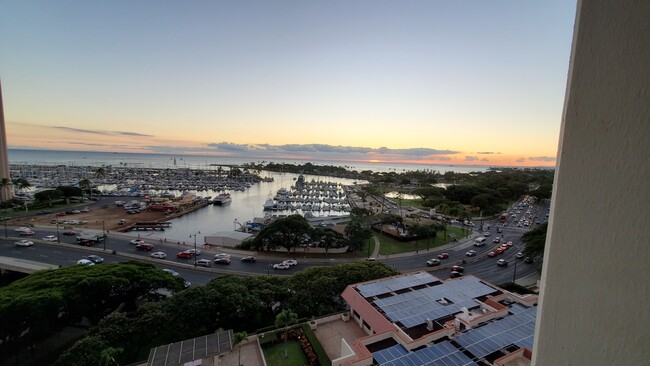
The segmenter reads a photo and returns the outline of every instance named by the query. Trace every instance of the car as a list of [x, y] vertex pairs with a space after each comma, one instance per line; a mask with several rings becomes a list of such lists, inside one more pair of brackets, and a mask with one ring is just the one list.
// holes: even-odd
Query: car
[[500, 243], [500, 237], [496, 236], [498, 237], [496, 237], [493, 239], [493, 243]]
[[449, 254], [447, 253], [442, 253], [438, 255], [437, 258], [440, 259], [445, 259], [449, 258]]
[[88, 259], [81, 259], [77, 261], [77, 264], [79, 265], [92, 266], [96, 264], [92, 261]]
[[533, 258], [529, 257], [525, 257], [524, 262], [528, 264], [533, 263], [534, 259], [533, 261]]
[[488, 257], [493, 257], [497, 255], [498, 254], [494, 251], [492, 251], [488, 253]]
[[200, 259], [196, 261], [196, 265], [199, 266], [206, 267], [210, 267], [211, 265], [211, 261], [208, 259]]
[[[164, 271], [170, 274], [174, 277], [179, 277], [180, 275], [179, 273], [173, 270], [169, 269], [161, 269]], [[191, 284], [188, 280], [187, 282], [185, 279], [183, 284], [185, 288], [187, 288], [191, 286]]]
[[31, 228], [27, 227], [22, 227], [14, 229], [15, 233], [16, 232], [31, 231]]
[[78, 233], [74, 230], [65, 230], [67, 231], [63, 231], [63, 235], [68, 236], [76, 236]]
[[134, 239], [130, 241], [130, 244], [134, 245], [138, 245], [146, 243], [143, 241], [145, 240], [139, 239]]
[[254, 263], [256, 262], [256, 258], [252, 256], [248, 256], [241, 258], [241, 262], [245, 262]]
[[291, 267], [287, 264], [283, 263], [278, 263], [280, 264], [274, 264], [273, 267], [274, 270], [278, 269], [279, 270], [287, 270]]
[[[502, 229], [501, 228], [497, 228], [497, 233], [502, 233]], [[504, 225], [505, 227], [505, 222]]]
[[504, 244], [502, 244], [498, 247], [500, 248], [504, 251], [506, 251], [511, 247], [507, 246], [504, 242]]
[[284, 263], [290, 266], [295, 266], [299, 263], [296, 260], [291, 259], [283, 261], [283, 263]]
[[439, 265], [442, 262], [438, 259], [435, 259], [435, 258], [426, 262], [426, 265], [430, 267]]
[[152, 251], [154, 247], [152, 244], [144, 243], [136, 245], [136, 250], [145, 251]]
[[497, 265], [500, 266], [507, 266], [508, 264], [508, 262], [504, 259], [500, 259], [497, 261]]
[[501, 247], [497, 248], [494, 252], [495, 253], [498, 255], [503, 253], [504, 251], [504, 249], [503, 249]]
[[229, 258], [221, 257], [223, 258], [218, 258], [214, 259], [214, 263], [217, 264], [224, 264], [229, 265], [231, 263], [231, 259]]
[[150, 254], [150, 257], [158, 259], [165, 259], [167, 255], [163, 252], [162, 251], [158, 251]]
[[512, 247], [514, 244], [512, 241], [508, 241], [506, 244], [508, 247]]
[[189, 254], [194, 255], [198, 256], [201, 255], [201, 251], [197, 249], [189, 249], [184, 252], [186, 252], [191, 253]]
[[56, 241], [59, 239], [55, 236], [53, 235], [49, 235], [47, 236], [42, 238], [42, 240], [47, 241]]
[[226, 258], [230, 259], [232, 257], [228, 254], [224, 253], [219, 253], [221, 254], [216, 254], [214, 257], [215, 259], [220, 258]]
[[105, 260], [101, 257], [97, 255], [89, 255], [85, 258], [91, 261], [96, 264], [103, 263], [104, 261]]
[[466, 256], [471, 257], [475, 256], [478, 253], [474, 250], [470, 250], [466, 252]]
[[33, 246], [35, 244], [31, 241], [27, 240], [22, 240], [15, 242], [15, 244], [16, 246], [25, 247]]
[[24, 236], [32, 236], [36, 233], [35, 232], [30, 230], [25, 230], [27, 231], [23, 231], [19, 232], [19, 235]]
[[488, 237], [491, 236], [491, 233], [488, 231], [484, 232], [483, 235], [484, 237]]
[[194, 256], [192, 254], [187, 252], [188, 251], [183, 251], [178, 253], [177, 254], [177, 258], [186, 259], [190, 259]]
[[516, 254], [516, 258], [520, 259], [523, 258], [524, 258], [524, 256], [523, 252], [520, 252]]
[[462, 272], [460, 273], [464, 272], [464, 267], [458, 266], [459, 265], [455, 265], [451, 267], [450, 268], [451, 271]]
[[450, 278], [454, 278], [461, 277], [464, 275], [460, 272], [456, 271], [452, 271], [451, 273], [450, 271]]
[[367, 260], [365, 261], [371, 261], [373, 262], [378, 260], [374, 257], [369, 257], [365, 259]]
[[121, 219], [118, 221], [118, 225], [123, 225], [127, 222], [126, 221], [125, 219]]

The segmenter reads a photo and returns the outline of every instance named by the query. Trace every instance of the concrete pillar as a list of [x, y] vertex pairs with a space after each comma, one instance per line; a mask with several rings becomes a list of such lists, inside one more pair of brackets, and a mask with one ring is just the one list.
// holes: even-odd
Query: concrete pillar
[[578, 4], [556, 172], [541, 284], [541, 293], [532, 365], [647, 365], [650, 346], [650, 287], [647, 270], [650, 259], [650, 225], [646, 222], [650, 208], [650, 79], [650, 2], [646, 0], [584, 0]]
[[[10, 172], [9, 168], [7, 148], [7, 144], [5, 124], [3, 104], [2, 95], [1, 84], [0, 80], [0, 179], [7, 178], [11, 182]], [[7, 186], [0, 188], [0, 197], [3, 203], [13, 197], [13, 188], [11, 184]]]

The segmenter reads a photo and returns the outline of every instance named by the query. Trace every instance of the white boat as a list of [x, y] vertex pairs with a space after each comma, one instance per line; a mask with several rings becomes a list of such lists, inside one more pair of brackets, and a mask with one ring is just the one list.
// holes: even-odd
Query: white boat
[[214, 198], [213, 203], [216, 205], [225, 205], [231, 202], [232, 200], [230, 195], [231, 194], [223, 192], [225, 193], [221, 193]]
[[275, 204], [273, 200], [274, 199], [268, 198], [263, 205], [264, 210], [271, 210], [274, 208]]

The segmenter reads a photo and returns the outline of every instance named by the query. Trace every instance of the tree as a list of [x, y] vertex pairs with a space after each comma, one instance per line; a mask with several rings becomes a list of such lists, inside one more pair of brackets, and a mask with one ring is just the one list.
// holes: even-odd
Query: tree
[[63, 198], [63, 193], [57, 189], [49, 189], [51, 190], [46, 190], [38, 192], [34, 194], [34, 198], [38, 201], [44, 202], [48, 202], [50, 207], [52, 206], [52, 201], [57, 200], [59, 200], [62, 196]]
[[26, 180], [22, 178], [18, 178], [13, 181], [13, 183], [17, 188], [19, 190], [23, 190], [23, 189], [31, 187], [31, 184]]
[[62, 194], [66, 201], [66, 204], [69, 204], [69, 198], [72, 197], [77, 196], [81, 196], [82, 194], [82, 189], [78, 187], [68, 186], [60, 186], [56, 188], [62, 193]]
[[276, 326], [280, 326], [285, 325], [285, 353], [284, 357], [287, 358], [288, 354], [286, 343], [288, 339], [288, 330], [290, 325], [294, 323], [298, 319], [297, 314], [290, 309], [283, 309], [276, 317], [275, 322]]
[[243, 331], [244, 332], [239, 332], [234, 334], [234, 345], [239, 345], [238, 350], [239, 355], [238, 356], [238, 365], [241, 366], [241, 347], [240, 343], [247, 340], [247, 336], [248, 336], [247, 332]]
[[278, 247], [282, 247], [286, 248], [288, 253], [294, 248], [301, 244], [312, 232], [312, 228], [304, 217], [296, 214], [283, 218], [277, 220], [271, 223], [262, 229], [255, 240], [256, 247], [265, 247], [268, 249], [273, 249]]
[[548, 223], [543, 223], [532, 230], [526, 233], [522, 236], [522, 240], [525, 244], [524, 255], [531, 258], [538, 258], [542, 259], [544, 253]]
[[85, 178], [78, 182], [80, 188], [82, 189], [82, 192], [89, 192], [90, 198], [92, 198], [92, 183], [87, 179]]
[[123, 352], [123, 348], [118, 348], [108, 347], [104, 349], [103, 349], [100, 354], [100, 360], [99, 364], [102, 366], [109, 366], [112, 364], [119, 365], [115, 359], [115, 357], [116, 357]]
[[12, 183], [11, 183], [10, 179], [5, 177], [5, 178], [0, 179], [0, 204], [1, 206], [3, 202], [2, 200], [3, 194], [1, 193], [5, 192], [8, 192], [9, 189]]

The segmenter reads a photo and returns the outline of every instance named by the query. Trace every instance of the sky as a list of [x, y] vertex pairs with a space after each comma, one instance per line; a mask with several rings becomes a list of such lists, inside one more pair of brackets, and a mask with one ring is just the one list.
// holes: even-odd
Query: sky
[[20, 1], [0, 0], [0, 75], [9, 148], [187, 154], [247, 157], [434, 164], [457, 164], [503, 166], [555, 166], [576, 8], [572, 0], [526, 1], [437, 0], [419, 1], [244, 1]]

